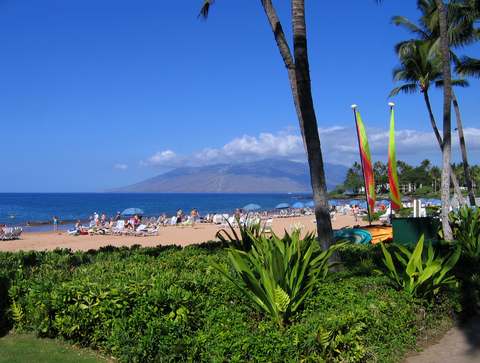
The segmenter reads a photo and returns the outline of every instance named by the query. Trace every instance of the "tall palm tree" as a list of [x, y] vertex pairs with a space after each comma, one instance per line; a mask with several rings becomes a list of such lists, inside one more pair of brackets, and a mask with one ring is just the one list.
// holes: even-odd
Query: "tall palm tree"
[[[444, 7], [446, 12], [448, 45], [455, 47], [462, 46], [475, 42], [480, 38], [480, 32], [476, 25], [476, 21], [479, 17], [478, 0], [456, 0], [450, 2]], [[418, 0], [417, 3], [422, 15], [419, 21], [420, 25], [415, 24], [408, 19], [404, 17], [397, 16], [392, 19], [394, 23], [405, 28], [415, 34], [421, 39], [427, 41], [432, 44], [430, 52], [439, 53], [441, 59], [440, 22], [441, 15], [439, 11], [438, 0]], [[468, 193], [470, 205], [475, 205], [475, 196], [472, 184], [465, 140], [463, 130], [463, 126], [457, 97], [454, 92], [450, 87], [451, 98], [453, 102], [454, 109], [457, 122], [457, 127], [465, 177]], [[449, 53], [451, 58], [455, 64], [457, 70], [464, 69], [463, 75], [475, 74], [475, 59], [465, 57], [461, 59], [453, 52], [449, 48]], [[397, 52], [404, 46], [412, 42], [412, 40], [407, 40], [396, 45]]]
[[[444, 96], [443, 111], [442, 186], [442, 221], [446, 240], [451, 239], [451, 231], [447, 221], [449, 206], [449, 193], [450, 175], [451, 145], [451, 105], [453, 97], [451, 79], [451, 59], [458, 63], [458, 59], [451, 51], [450, 46], [462, 46], [478, 40], [479, 33], [475, 26], [475, 21], [478, 17], [478, 0], [464, 0], [450, 1], [447, 5], [441, 0], [418, 0], [417, 3], [422, 15], [419, 26], [402, 17], [395, 17], [393, 20], [395, 24], [403, 26], [424, 40], [431, 42], [433, 51], [437, 52], [442, 62], [442, 77], [444, 85], [443, 92]], [[456, 119], [459, 132], [459, 137], [463, 137], [463, 126]], [[468, 162], [463, 161], [466, 179], [469, 175]], [[459, 141], [462, 148], [466, 145], [464, 139]], [[462, 158], [466, 153], [466, 147], [462, 152]], [[473, 189], [468, 193], [473, 196]], [[402, 48], [402, 43], [397, 46]], [[475, 201], [473, 197], [471, 203]]]
[[[304, 0], [291, 0], [291, 6], [293, 37], [293, 56], [292, 54], [281, 24], [271, 0], [260, 0], [281, 56], [286, 67], [298, 120], [308, 159], [315, 209], [318, 239], [325, 250], [333, 243], [333, 234], [329, 210], [323, 159], [317, 122], [313, 102], [308, 57], [308, 53], [306, 29]], [[204, 0], [200, 13], [202, 17], [207, 17], [214, 0]]]
[[443, 132], [442, 155], [441, 195], [442, 204], [441, 211], [443, 235], [446, 241], [451, 241], [453, 236], [448, 217], [450, 206], [450, 194], [449, 196], [450, 184], [451, 146], [451, 108], [452, 96], [451, 73], [450, 48], [448, 35], [447, 8], [442, 0], [436, 0], [439, 16], [439, 51], [442, 62], [442, 76], [444, 84], [443, 91], [444, 96], [443, 105]]
[[[404, 81], [405, 83], [393, 89], [390, 94], [391, 98], [401, 92], [406, 93], [412, 93], [420, 91], [423, 95], [424, 101], [428, 112], [431, 125], [441, 151], [442, 150], [443, 140], [438, 129], [433, 111], [431, 105], [429, 95], [429, 90], [431, 85], [442, 79], [441, 61], [431, 53], [431, 44], [427, 41], [420, 41], [418, 40], [405, 43], [398, 50], [398, 54], [400, 61], [400, 66], [394, 69], [392, 78], [396, 81]], [[461, 201], [462, 197], [457, 178], [453, 172], [451, 174], [452, 184], [456, 195]], [[455, 80], [453, 84], [461, 86], [467, 85], [465, 81], [461, 80]]]

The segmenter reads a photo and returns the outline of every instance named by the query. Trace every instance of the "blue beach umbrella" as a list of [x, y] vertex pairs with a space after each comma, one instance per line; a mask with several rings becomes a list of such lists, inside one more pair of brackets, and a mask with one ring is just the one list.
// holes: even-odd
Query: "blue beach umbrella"
[[144, 211], [142, 209], [138, 208], [126, 208], [121, 214], [124, 216], [142, 215], [144, 214]]
[[282, 203], [278, 204], [275, 208], [276, 209], [286, 209], [290, 207], [291, 206], [287, 203]]
[[313, 208], [315, 206], [314, 201], [307, 201], [309, 202], [305, 203], [305, 206], [311, 208]]
[[253, 211], [255, 211], [261, 209], [260, 205], [251, 203], [246, 205], [242, 208], [242, 209], [248, 212]]
[[297, 202], [293, 204], [292, 207], [298, 209], [304, 208], [305, 207], [304, 203], [300, 202]]

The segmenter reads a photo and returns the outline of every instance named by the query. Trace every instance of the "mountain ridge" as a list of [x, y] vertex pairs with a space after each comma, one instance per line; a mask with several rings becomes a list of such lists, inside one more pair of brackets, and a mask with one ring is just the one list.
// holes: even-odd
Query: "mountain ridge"
[[[308, 164], [304, 163], [279, 159], [266, 159], [259, 161], [238, 163], [232, 164], [222, 163], [198, 167], [180, 167], [167, 172], [130, 185], [110, 190], [112, 192], [148, 192], [171, 193], [286, 193], [311, 192]], [[347, 171], [345, 166], [325, 163], [327, 188], [331, 189], [343, 182]]]

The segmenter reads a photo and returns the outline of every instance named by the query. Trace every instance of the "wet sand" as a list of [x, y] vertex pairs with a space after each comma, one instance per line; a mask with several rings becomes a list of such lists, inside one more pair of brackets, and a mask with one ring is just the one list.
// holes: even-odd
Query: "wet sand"
[[[82, 250], [97, 249], [101, 247], [110, 245], [118, 247], [123, 246], [129, 246], [137, 244], [147, 247], [173, 244], [183, 246], [216, 240], [215, 234], [221, 229], [219, 225], [205, 224], [197, 224], [193, 227], [189, 226], [170, 226], [161, 228], [157, 236], [138, 237], [132, 236], [92, 235], [71, 236], [64, 232], [40, 232], [22, 233], [21, 239], [9, 241], [0, 241], [0, 251], [52, 250], [58, 248], [68, 248], [74, 250]], [[292, 224], [300, 224], [304, 226], [303, 231], [316, 231], [315, 216], [300, 216], [302, 217], [276, 218], [273, 221], [272, 230], [279, 236], [283, 235], [285, 230], [290, 231]], [[355, 222], [354, 217], [349, 215], [345, 216], [342, 215], [335, 218], [332, 222], [334, 229], [350, 226], [368, 224], [362, 221]]]

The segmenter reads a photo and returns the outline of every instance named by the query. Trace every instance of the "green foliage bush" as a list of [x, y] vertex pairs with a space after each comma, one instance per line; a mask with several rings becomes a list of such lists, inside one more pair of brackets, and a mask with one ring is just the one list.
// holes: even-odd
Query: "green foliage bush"
[[475, 209], [464, 206], [457, 211], [449, 213], [449, 220], [455, 240], [462, 250], [462, 254], [461, 259], [457, 266], [455, 271], [456, 275], [462, 284], [462, 303], [466, 314], [476, 313], [480, 313], [480, 207]]
[[285, 232], [284, 238], [280, 238], [274, 234], [270, 235], [261, 234], [256, 236], [247, 231], [248, 237], [251, 243], [249, 252], [234, 246], [228, 250], [228, 259], [235, 273], [231, 275], [225, 267], [216, 265], [217, 270], [219, 271], [252, 302], [254, 306], [273, 318], [281, 328], [289, 320], [291, 315], [299, 309], [303, 302], [311, 293], [314, 287], [320, 280], [325, 278], [330, 268], [329, 260], [332, 255], [342, 244], [333, 245], [328, 250], [322, 251], [315, 236], [309, 233], [301, 239], [299, 229], [291, 234]]
[[439, 293], [442, 288], [446, 288], [456, 284], [457, 282], [451, 272], [460, 257], [461, 249], [457, 247], [454, 252], [446, 256], [442, 256], [434, 251], [433, 245], [429, 244], [426, 253], [424, 253], [424, 237], [422, 234], [413, 251], [408, 250], [405, 246], [397, 245], [393, 246], [399, 251], [394, 251], [395, 261], [390, 253], [383, 243], [381, 245], [384, 256], [384, 263], [388, 270], [387, 276], [397, 288], [402, 289], [413, 297], [424, 298], [430, 298]]
[[480, 208], [473, 209], [463, 205], [458, 211], [449, 213], [449, 221], [455, 240], [461, 246], [463, 254], [480, 261]]
[[[390, 362], [399, 360], [404, 352], [414, 347], [416, 335], [441, 319], [456, 305], [454, 296], [431, 305], [420, 305], [409, 295], [391, 288], [387, 278], [373, 274], [373, 270], [378, 267], [378, 247], [362, 249], [359, 256], [357, 246], [344, 246], [340, 251], [341, 256], [348, 257], [343, 271], [326, 277], [324, 281], [315, 284], [311, 293], [304, 301], [302, 310], [292, 314], [290, 324], [279, 330], [274, 322], [252, 309], [248, 300], [212, 266], [227, 264], [227, 253], [221, 244], [210, 243], [182, 249], [178, 247], [138, 248], [107, 248], [83, 253], [60, 250], [51, 252], [11, 253], [0, 253], [0, 273], [8, 289], [8, 321], [14, 320], [15, 329], [36, 332], [39, 336], [60, 337], [85, 346], [90, 346], [112, 355], [123, 362], [194, 361], [241, 361], [270, 362], [297, 361], [360, 362], [369, 361]], [[362, 260], [365, 264], [361, 269], [355, 268]]]

